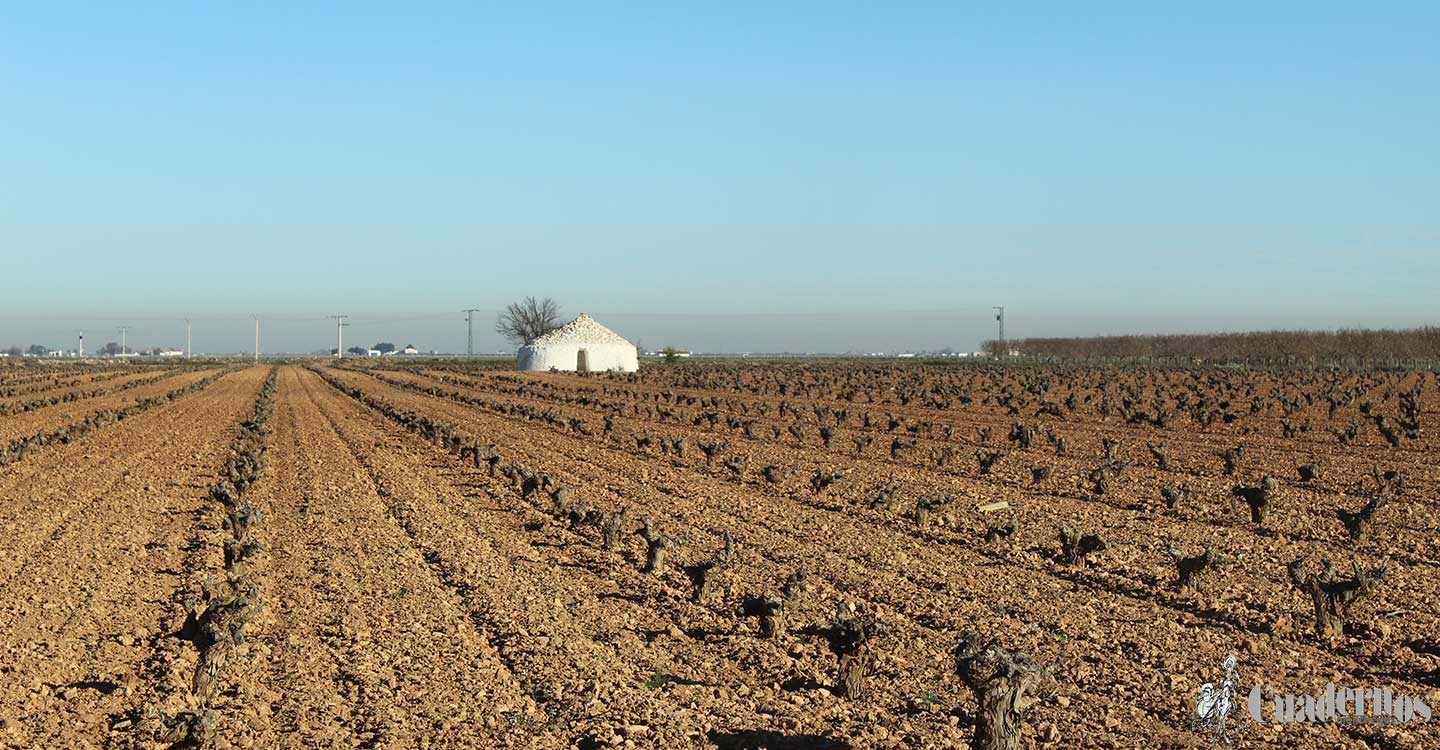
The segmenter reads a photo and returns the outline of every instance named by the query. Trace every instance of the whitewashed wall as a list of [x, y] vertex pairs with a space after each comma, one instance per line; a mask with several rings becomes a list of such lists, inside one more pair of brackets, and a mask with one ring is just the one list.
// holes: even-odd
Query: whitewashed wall
[[520, 348], [517, 358], [517, 369], [548, 371], [551, 367], [563, 371], [576, 371], [579, 350], [586, 349], [589, 371], [617, 370], [631, 372], [638, 370], [638, 360], [636, 348], [630, 345], [604, 344], [557, 344], [538, 347], [525, 346]]

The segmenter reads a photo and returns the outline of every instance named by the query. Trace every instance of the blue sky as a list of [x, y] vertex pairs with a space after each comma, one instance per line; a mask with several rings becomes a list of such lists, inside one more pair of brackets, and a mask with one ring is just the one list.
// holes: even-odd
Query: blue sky
[[1440, 4], [1337, 4], [1044, 4], [649, 3], [263, 4], [0, 2], [0, 344], [66, 343], [83, 327], [92, 343], [122, 323], [140, 345], [178, 344], [183, 316], [197, 319], [195, 348], [216, 351], [249, 347], [251, 313], [262, 314], [266, 350], [305, 351], [330, 345], [332, 312], [355, 316], [351, 336], [463, 350], [462, 307], [484, 308], [479, 346], [496, 349], [492, 311], [525, 294], [553, 295], [569, 314], [587, 310], [635, 340], [713, 350], [971, 349], [992, 332], [989, 305], [1007, 304], [1012, 335], [1435, 324], [1440, 262]]

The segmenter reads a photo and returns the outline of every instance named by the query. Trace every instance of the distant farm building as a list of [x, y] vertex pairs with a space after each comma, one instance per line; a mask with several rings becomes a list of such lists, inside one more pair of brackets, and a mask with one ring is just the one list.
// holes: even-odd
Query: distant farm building
[[637, 349], [633, 344], [588, 316], [582, 313], [576, 319], [520, 348], [517, 357], [517, 369], [547, 371], [553, 369], [564, 371], [617, 371], [632, 372], [638, 370]]

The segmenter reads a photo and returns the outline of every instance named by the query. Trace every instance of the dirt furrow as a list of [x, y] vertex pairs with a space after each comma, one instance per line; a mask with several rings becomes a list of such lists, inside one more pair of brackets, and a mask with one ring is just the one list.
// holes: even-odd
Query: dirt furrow
[[[1042, 546], [1054, 543], [1053, 529], [1061, 525], [1080, 525], [1124, 538], [1149, 539], [1159, 516], [1176, 536], [1198, 536], [1229, 555], [1243, 555], [1248, 562], [1244, 585], [1256, 584], [1257, 590], [1233, 591], [1232, 596], [1289, 594], [1291, 587], [1284, 565], [1298, 557], [1317, 554], [1340, 557], [1369, 553], [1369, 545], [1355, 545], [1343, 532], [1335, 510], [1357, 508], [1364, 501], [1350, 498], [1338, 505], [1315, 496], [1307, 486], [1286, 487], [1281, 507], [1260, 537], [1246, 521], [1244, 505], [1228, 496], [1234, 479], [1196, 480], [1192, 497], [1172, 512], [1159, 509], [1160, 482], [1147, 468], [1130, 468], [1123, 491], [1101, 496], [1055, 485], [1078, 480], [1085, 472], [1074, 469], [1038, 487], [1022, 485], [1015, 470], [1006, 470], [1007, 478], [963, 476], [905, 462], [828, 454], [816, 448], [741, 438], [733, 453], [748, 455], [750, 470], [769, 464], [801, 469], [800, 485], [814, 469], [844, 465], [848, 474], [840, 493], [845, 499], [814, 500], [793, 479], [779, 489], [755, 477], [744, 480], [750, 489], [841, 512], [915, 533], [910, 509], [875, 511], [863, 507], [869, 488], [890, 487], [898, 502], [913, 504], [916, 498], [949, 495], [973, 506], [989, 502], [998, 495], [1018, 499], [1024, 527], [1043, 529], [1039, 541], [1022, 532], [1025, 543]], [[1406, 497], [1406, 512], [1379, 523], [1391, 544], [1410, 553], [1406, 560], [1435, 559], [1440, 548], [1428, 530], [1437, 517], [1431, 505]], [[1174, 575], [1161, 543], [1148, 554], [1127, 561], [1126, 575], [1138, 583], [1164, 581]], [[933, 541], [967, 544], [984, 528], [962, 511], [960, 534], [936, 528], [925, 535]], [[1425, 612], [1423, 587], [1403, 583], [1395, 588], [1390, 608]], [[645, 426], [640, 429], [660, 436], [688, 435], [692, 448], [711, 433], [687, 426]], [[669, 460], [674, 467], [707, 475], [695, 460]], [[1436, 621], [1422, 620], [1409, 623], [1414, 634], [1426, 632]], [[956, 508], [949, 507], [935, 514], [945, 523], [953, 523]], [[499, 396], [500, 403], [525, 403], [523, 398]], [[635, 420], [625, 419], [620, 424], [633, 431]], [[1157, 498], [1149, 502], [1134, 502], [1136, 496]], [[601, 415], [582, 411], [594, 423]], [[644, 458], [645, 451], [627, 450]], [[567, 414], [579, 409], [566, 405]]]
[[[149, 450], [174, 436], [176, 414], [194, 410], [206, 391], [202, 389], [156, 405], [154, 409], [98, 430], [68, 443], [48, 446], [21, 462], [0, 467], [0, 519], [9, 536], [9, 544], [0, 548], [0, 586], [6, 585], [21, 567], [31, 549], [54, 539], [61, 532], [71, 516], [84, 508], [82, 503], [72, 502], [78, 490], [94, 494], [121, 486], [130, 481], [131, 474], [151, 461]], [[186, 469], [203, 468], [193, 460], [185, 463]], [[223, 376], [212, 388], [226, 380]]]
[[[603, 399], [619, 404], [640, 402], [626, 393], [653, 398], [670, 394], [698, 400], [720, 397], [721, 401], [766, 406], [773, 415], [781, 402], [802, 403], [808, 408], [815, 405], [849, 410], [853, 415], [869, 411], [878, 416], [893, 414], [909, 422], [930, 422], [938, 427], [949, 425], [956, 429], [956, 436], [974, 447], [976, 428], [988, 428], [1001, 439], [1015, 422], [1055, 424], [1070, 438], [1072, 447], [1091, 454], [1100, 452], [1103, 436], [1118, 437], [1139, 446], [1146, 440], [1160, 439], [1179, 430], [1184, 431], [1186, 441], [1202, 449], [1196, 453], [1209, 465], [1219, 465], [1210, 451], [1243, 442], [1273, 454], [1288, 457], [1309, 452], [1325, 454], [1335, 447], [1335, 438], [1321, 427], [1289, 438], [1281, 438], [1281, 417], [1257, 416], [1248, 433], [1221, 423], [1204, 428], [1181, 416], [1181, 425], [1160, 429], [1145, 425], [1132, 425], [1116, 417], [1103, 417], [1086, 407], [1060, 417], [1030, 413], [998, 415], [996, 406], [978, 402], [939, 409], [903, 404], [887, 396], [873, 402], [853, 402], [841, 399], [809, 396], [760, 395], [625, 381], [605, 384], [612, 393]], [[457, 376], [481, 383], [513, 388], [516, 381], [555, 392], [599, 392], [595, 380], [567, 373], [534, 373], [481, 369], [420, 373], [433, 380]], [[1423, 461], [1425, 453], [1434, 448], [1425, 441], [1390, 450], [1367, 424], [1360, 441], [1351, 445], [1342, 458], [1365, 469], [1372, 463]], [[1339, 424], [1345, 418], [1364, 416], [1351, 409], [1333, 419], [1318, 408], [1305, 414], [1323, 425]]]
[[[798, 513], [722, 489], [707, 487], [708, 480], [680, 476], [668, 464], [607, 455], [610, 451], [572, 438], [558, 438], [569, 446], [563, 451], [550, 447], [557, 439], [546, 430], [514, 419], [486, 415], [464, 406], [372, 382], [368, 385], [399, 404], [456, 421], [468, 431], [501, 444], [502, 453], [552, 474], [587, 498], [607, 497], [611, 505], [628, 503], [658, 518], [676, 534], [689, 530], [692, 544], [708, 549], [717, 545], [720, 531], [730, 531], [743, 548], [751, 550], [755, 563], [739, 583], [740, 590], [759, 591], [774, 585], [799, 563], [806, 562], [817, 584], [812, 605], [800, 616], [824, 620], [829, 600], [875, 602], [904, 641], [923, 651], [918, 663], [944, 665], [948, 640], [962, 624], [973, 621], [997, 621], [1003, 629], [1024, 629], [1029, 622], [1044, 622], [1071, 637], [1085, 625], [1074, 618], [1058, 617], [1051, 608], [1029, 606], [1036, 590], [1082, 603], [1107, 594], [1085, 590], [1067, 591], [1068, 585], [1024, 575], [1001, 582], [1005, 590], [986, 603], [949, 584], [944, 568], [957, 562], [950, 550], [928, 549], [913, 538], [872, 530], [845, 517], [792, 506]], [[943, 694], [954, 689], [944, 668], [912, 672], [895, 663], [879, 668], [897, 683], [881, 691], [880, 706], [904, 715], [907, 696]], [[868, 731], [840, 706], [831, 706], [830, 722], [840, 722], [846, 736], [865, 737]], [[1113, 601], [1111, 607], [1148, 622], [1159, 619], [1154, 612], [1133, 613], [1136, 604]], [[1028, 635], [1029, 642], [1053, 652], [1057, 644], [1046, 633]], [[895, 722], [894, 731], [917, 732], [919, 720], [904, 718]], [[819, 671], [796, 684], [824, 685], [831, 678]], [[777, 691], [780, 701], [805, 700], [803, 691]], [[828, 669], [828, 658], [810, 659], [812, 669]], [[710, 538], [703, 542], [694, 537], [701, 530]], [[804, 714], [792, 703], [786, 712]], [[1103, 653], [1085, 657], [1096, 660], [1107, 658]], [[924, 587], [911, 578], [929, 579]]]
[[143, 368], [132, 370], [95, 370], [50, 378], [36, 384], [12, 386], [8, 384], [0, 384], [0, 413], [8, 413], [15, 404], [40, 398], [47, 398], [74, 391], [91, 390], [102, 384], [113, 384], [132, 379], [163, 372], [165, 368]]
[[[1097, 609], [1113, 613], [1112, 620], [1188, 629], [1199, 621], [1166, 610], [1148, 599], [1154, 593], [1120, 585], [1109, 591], [1089, 585], [1069, 592], [1055, 592], [1056, 584], [1074, 577], [1067, 572], [1061, 577], [1032, 561], [1030, 571], [959, 548], [932, 548], [916, 544], [914, 539], [857, 523], [839, 513], [775, 512], [764, 502], [749, 503], [742, 497], [718, 503], [706, 499], [734, 492], [702, 476], [678, 474], [667, 463], [610, 455], [586, 442], [508, 418], [497, 424], [469, 407], [371, 382], [367, 387], [400, 404], [456, 421], [466, 430], [502, 444], [502, 453], [529, 456], [536, 468], [559, 473], [562, 484], [579, 480], [582, 493], [610, 494], [611, 502], [635, 502], [671, 516], [676, 522], [710, 529], [713, 533], [733, 527], [735, 517], [750, 521], [734, 533], [760, 549], [812, 549], [833, 569], [821, 571], [839, 585], [880, 601], [947, 630], [968, 620], [994, 617], [997, 612], [1019, 612], [1023, 621], [1041, 625], [1087, 640], [1082, 658], [1123, 673], [1127, 660], [1143, 655], [1162, 672], [1144, 679], [1151, 702], [1137, 707], [1162, 726], [1170, 722], [1181, 701], [1167, 694], [1160, 675], [1199, 665], [1177, 664], [1151, 644], [1132, 644], [1139, 653], [1115, 654], [1097, 638], [1084, 638], [1085, 629], [1105, 626], [1073, 614]], [[929, 570], [941, 582], [963, 569], [1001, 565], [1006, 575], [994, 583], [986, 603], [975, 602], [965, 593], [942, 584], [938, 591], [924, 591], [908, 569]], [[1238, 640], [1263, 653], [1296, 653], [1288, 638], [1257, 637], [1223, 626], [1214, 632], [1192, 633], [1222, 649]], [[1036, 591], [1052, 592], [1062, 601], [1035, 603]], [[1311, 653], [1310, 663], [1323, 663], [1326, 657], [1303, 645], [1299, 651]], [[890, 594], [885, 588], [909, 581], [915, 585]], [[536, 447], [559, 441], [568, 447], [558, 451]], [[922, 661], [935, 659], [933, 633], [928, 634], [932, 650]]]
[[[160, 395], [189, 383], [201, 380], [216, 371], [212, 368], [169, 373], [152, 382], [128, 387], [106, 384], [105, 393], [71, 402], [63, 402], [0, 418], [0, 445], [44, 431], [50, 431], [82, 421], [85, 416], [102, 409], [123, 407], [134, 403], [143, 397]], [[155, 375], [148, 374], [132, 382], [143, 381]]]
[[543, 522], [503, 484], [452, 462], [448, 456], [314, 379], [316, 386], [327, 390], [326, 411], [376, 481], [396, 517], [443, 580], [450, 582], [536, 700], [538, 717], [573, 740], [601, 742], [646, 727], [646, 741], [664, 747], [693, 745], [711, 732], [735, 733], [784, 722], [732, 698], [735, 687], [756, 693], [789, 676], [789, 657], [756, 647], [748, 626], [739, 633], [728, 611], [717, 613], [688, 601], [690, 592], [677, 571], [662, 579], [639, 574], [640, 550], [624, 554], [601, 552], [557, 528], [542, 536], [527, 528]]
[[62, 385], [17, 395], [0, 402], [0, 419], [56, 405], [78, 403], [124, 389], [135, 387], [130, 385], [137, 382], [163, 379], [173, 377], [179, 371], [157, 368], [148, 368], [132, 372], [116, 373], [93, 379], [85, 379], [78, 383], [68, 381]]
[[7, 563], [14, 574], [0, 592], [0, 632], [7, 679], [0, 681], [0, 715], [7, 718], [0, 730], [0, 745], [53, 747], [90, 745], [108, 736], [114, 723], [124, 730], [130, 693], [136, 689], [155, 642], [168, 636], [170, 596], [184, 572], [186, 550], [213, 468], [223, 461], [230, 432], [264, 374], [260, 367], [221, 378], [202, 398], [181, 399], [103, 436], [92, 448], [141, 461], [104, 462], [74, 477], [50, 477], [65, 491], [53, 494], [48, 512], [67, 519], [54, 527], [36, 528], [27, 523], [6, 526], [28, 542]]
[[[1134, 511], [1138, 505], [1156, 509], [1161, 503], [1161, 488], [1168, 483], [1189, 485], [1197, 499], [1229, 498], [1233, 486], [1259, 477], [1252, 471], [1234, 477], [1206, 475], [1195, 462], [1220, 465], [1212, 451], [1245, 443], [1248, 466], [1286, 467], [1275, 475], [1285, 484], [1289, 501], [1279, 529], [1300, 541], [1320, 542], [1333, 549], [1342, 544], [1343, 530], [1335, 517], [1337, 509], [1352, 509], [1363, 502], [1372, 466], [1403, 470], [1411, 480], [1430, 485], [1433, 471], [1423, 460], [1424, 452], [1400, 453], [1358, 450], [1330, 461], [1324, 479], [1295, 484], [1293, 465], [1305, 461], [1308, 455], [1271, 438], [1228, 436], [1204, 446], [1192, 435], [1172, 446], [1175, 459], [1171, 469], [1156, 468], [1146, 453], [1146, 441], [1171, 442], [1161, 433], [1125, 425], [1096, 426], [1088, 441], [1076, 440], [1072, 421], [1061, 427], [1072, 440], [1067, 457], [1055, 456], [1048, 445], [1021, 451], [1003, 439], [1015, 420], [989, 424], [998, 437], [991, 442], [1009, 454], [991, 474], [976, 477], [972, 452], [981, 445], [970, 436], [974, 423], [959, 422], [955, 440], [920, 439], [898, 459], [885, 455], [894, 433], [877, 430], [862, 430], [878, 439], [862, 456], [847, 448], [853, 429], [839, 429], [831, 448], [819, 444], [811, 424], [807, 440], [748, 437], [742, 433], [670, 421], [650, 421], [630, 415], [618, 418], [620, 424], [639, 424], [662, 436], [689, 435], [692, 442], [726, 439], [763, 462], [794, 464], [798, 458], [808, 464], [868, 467], [874, 475], [899, 474], [902, 481], [921, 481], [929, 493], [952, 485], [967, 488], [966, 494], [1021, 493], [1039, 500], [1060, 497], [1115, 505], [1117, 510]], [[386, 372], [385, 377], [477, 395], [508, 403], [553, 402], [549, 389], [521, 397], [493, 374], [466, 387], [451, 376], [446, 379], [403, 371]], [[1121, 436], [1122, 453], [1138, 460], [1112, 497], [1092, 496], [1083, 479], [1102, 459], [1101, 437]], [[1401, 544], [1424, 544], [1428, 526], [1440, 519], [1429, 508], [1419, 507], [1406, 518], [1413, 523], [1395, 529]], [[569, 414], [583, 417], [593, 424], [601, 423], [610, 410], [574, 403], [558, 403]], [[1176, 520], [1213, 525], [1217, 508], [1181, 508]], [[953, 448], [958, 452], [942, 468], [926, 457], [932, 449]], [[1048, 466], [1053, 478], [1036, 482], [1031, 475], [1031, 466]], [[763, 418], [764, 430], [784, 422]], [[1236, 512], [1232, 504], [1218, 513]], [[1112, 518], [1134, 517], [1130, 512]]]
[[363, 467], [358, 464], [292, 367], [281, 372], [269, 469], [251, 494], [266, 506], [265, 532], [272, 547], [253, 575], [267, 608], [254, 622], [248, 663], [242, 666], [234, 704], [222, 708], [244, 717], [243, 726], [227, 731], [231, 742], [262, 747], [530, 747], [533, 737], [498, 709], [516, 706], [522, 701], [506, 671], [453, 598], [390, 517]]

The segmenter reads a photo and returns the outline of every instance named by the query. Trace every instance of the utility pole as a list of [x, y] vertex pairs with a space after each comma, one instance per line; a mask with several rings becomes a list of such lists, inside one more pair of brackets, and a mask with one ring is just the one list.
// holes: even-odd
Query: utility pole
[[344, 321], [349, 315], [333, 315], [328, 317], [337, 320], [337, 340], [336, 355], [337, 359], [343, 358], [343, 327], [350, 325]]
[[1005, 306], [995, 306], [991, 308], [997, 311], [996, 319], [998, 322], [998, 337], [999, 347], [998, 356], [1002, 357], [1008, 354], [1008, 348], [1005, 342], [1004, 321]]
[[474, 357], [473, 336], [473, 313], [478, 311], [478, 309], [466, 309], [461, 311], [467, 313], [467, 356]]
[[186, 329], [186, 335], [185, 358], [188, 359], [191, 357], [191, 319], [185, 319]]
[[79, 330], [79, 340], [78, 357], [83, 359], [84, 355], [84, 334], [83, 330]]
[[255, 343], [254, 356], [254, 362], [258, 363], [259, 351], [259, 333], [260, 325], [259, 327], [260, 320], [257, 314], [253, 316], [254, 322], [254, 339]]
[[122, 350], [121, 355], [123, 356], [126, 352], [126, 333], [128, 332], [129, 326], [119, 326], [118, 329], [122, 336]]

